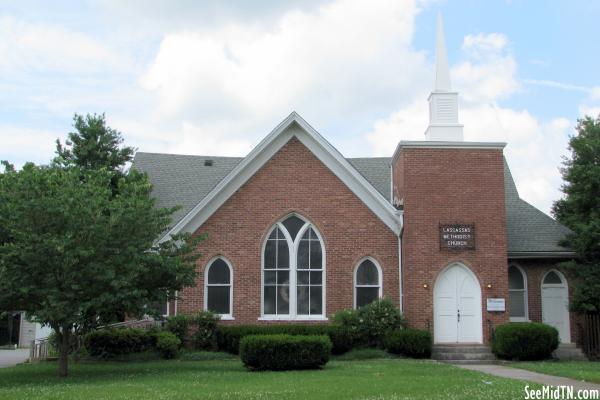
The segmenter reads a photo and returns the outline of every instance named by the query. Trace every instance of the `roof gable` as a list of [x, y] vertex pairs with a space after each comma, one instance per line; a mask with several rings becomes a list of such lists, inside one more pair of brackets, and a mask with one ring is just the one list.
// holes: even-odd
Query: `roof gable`
[[389, 201], [366, 180], [342, 155], [313, 128], [294, 111], [283, 121], [244, 158], [240, 161], [185, 215], [159, 240], [165, 241], [172, 235], [181, 232], [194, 232], [232, 195], [244, 184], [282, 147], [294, 136], [305, 146], [326, 166], [377, 216], [395, 233], [399, 234], [401, 230], [401, 213], [393, 207]]

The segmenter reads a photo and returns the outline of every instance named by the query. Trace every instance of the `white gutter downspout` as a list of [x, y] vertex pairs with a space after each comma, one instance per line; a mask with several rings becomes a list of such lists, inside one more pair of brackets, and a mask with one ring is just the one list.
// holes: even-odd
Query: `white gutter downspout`
[[403, 314], [403, 268], [402, 261], [402, 244], [403, 222], [403, 213], [402, 210], [399, 214], [400, 230], [398, 237], [398, 259], [399, 281], [399, 311]]
[[178, 291], [176, 291], [175, 294], [174, 311], [174, 316], [177, 316], [178, 296]]

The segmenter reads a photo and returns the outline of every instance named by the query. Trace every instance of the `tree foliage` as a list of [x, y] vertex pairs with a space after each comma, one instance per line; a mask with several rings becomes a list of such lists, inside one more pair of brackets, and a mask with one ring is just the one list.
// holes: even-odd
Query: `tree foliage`
[[[96, 170], [83, 170], [78, 167], [38, 166], [27, 164], [19, 172], [7, 166], [0, 176], [0, 225], [6, 240], [0, 244], [0, 309], [23, 310], [37, 322], [50, 325], [56, 333], [59, 344], [67, 344], [70, 335], [114, 320], [115, 313], [140, 315], [148, 312], [147, 304], [164, 303], [175, 295], [176, 291], [193, 284], [195, 276], [196, 242], [186, 235], [158, 244], [154, 242], [168, 227], [173, 209], [159, 209], [150, 195], [151, 187], [146, 176], [133, 170], [117, 180], [119, 192], [114, 196], [112, 185], [115, 172], [104, 169]], [[61, 363], [61, 374], [66, 375], [66, 355], [61, 350], [61, 361], [64, 355], [64, 371]]]
[[104, 168], [112, 172], [122, 172], [125, 165], [133, 159], [135, 148], [127, 146], [121, 147], [123, 140], [121, 132], [107, 126], [105, 114], [88, 114], [84, 116], [75, 114], [73, 120], [75, 131], [68, 134], [68, 139], [63, 146], [59, 140], [56, 141], [56, 156], [53, 163], [63, 166], [78, 166], [83, 170], [96, 170]]
[[581, 312], [600, 312], [600, 116], [596, 119], [586, 117], [578, 121], [577, 130], [577, 135], [570, 138], [569, 144], [570, 156], [564, 160], [561, 172], [565, 183], [562, 188], [564, 197], [554, 203], [553, 214], [562, 223], [573, 231], [566, 239], [564, 244], [573, 249], [577, 254], [577, 259], [563, 264], [575, 275], [572, 309]]

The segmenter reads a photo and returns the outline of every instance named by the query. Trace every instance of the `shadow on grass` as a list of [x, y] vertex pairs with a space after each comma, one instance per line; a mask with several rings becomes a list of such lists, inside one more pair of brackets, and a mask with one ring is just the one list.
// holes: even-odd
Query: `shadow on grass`
[[10, 387], [18, 385], [61, 385], [66, 383], [71, 384], [97, 384], [106, 381], [112, 384], [121, 381], [130, 381], [136, 379], [154, 378], [159, 379], [168, 379], [176, 375], [186, 375], [236, 373], [247, 373], [240, 360], [234, 359], [215, 361], [195, 361], [173, 360], [125, 362], [105, 361], [90, 361], [70, 362], [69, 367], [69, 376], [65, 379], [57, 377], [58, 367], [57, 362], [43, 362], [32, 364], [21, 364], [12, 368], [0, 369], [0, 388]]

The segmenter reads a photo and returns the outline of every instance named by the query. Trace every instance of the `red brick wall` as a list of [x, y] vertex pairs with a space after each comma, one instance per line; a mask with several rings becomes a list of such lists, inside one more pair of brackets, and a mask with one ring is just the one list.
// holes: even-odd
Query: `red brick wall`
[[[522, 260], [511, 260], [509, 264], [514, 264], [521, 267], [525, 272], [527, 276], [528, 304], [529, 319], [534, 322], [542, 322], [542, 310], [541, 287], [543, 277], [550, 269], [555, 269], [563, 273], [567, 280], [569, 287], [569, 298], [572, 299], [572, 290], [570, 286], [570, 279], [569, 275], [565, 270], [558, 267], [561, 260], [551, 259], [524, 259]], [[579, 317], [574, 313], [570, 313], [570, 321], [571, 341], [575, 343], [579, 343], [579, 334], [578, 323], [580, 323]]]
[[321, 162], [305, 146], [293, 137], [289, 142], [231, 197], [198, 229], [198, 233], [208, 233], [208, 239], [199, 244], [203, 255], [198, 261], [199, 276], [196, 287], [183, 289], [178, 306], [178, 313], [194, 313], [203, 309], [204, 293], [204, 270], [208, 261], [218, 255], [226, 256], [234, 268], [233, 297], [233, 309], [234, 323], [258, 323], [261, 307], [261, 250], [265, 237], [275, 222], [291, 212], [297, 212], [312, 222], [320, 232], [324, 241], [326, 265], [326, 311], [327, 317], [343, 308], [351, 308], [353, 304], [354, 269], [358, 260], [367, 255], [374, 257], [380, 264], [384, 274], [383, 293], [398, 305], [399, 291], [397, 236]]
[[[502, 151], [498, 149], [452, 149], [406, 148], [401, 150], [394, 164], [394, 190], [396, 197], [404, 199], [403, 270], [404, 282], [404, 310], [409, 323], [414, 327], [433, 330], [433, 293], [436, 279], [441, 270], [454, 261], [460, 261], [474, 272], [480, 282], [482, 291], [482, 317], [484, 341], [489, 342], [489, 331], [488, 318], [495, 325], [508, 321], [508, 313], [488, 313], [485, 308], [486, 297], [508, 297], [506, 246], [503, 161]], [[476, 249], [459, 251], [440, 250], [439, 239], [439, 225], [452, 223], [475, 224]]]

